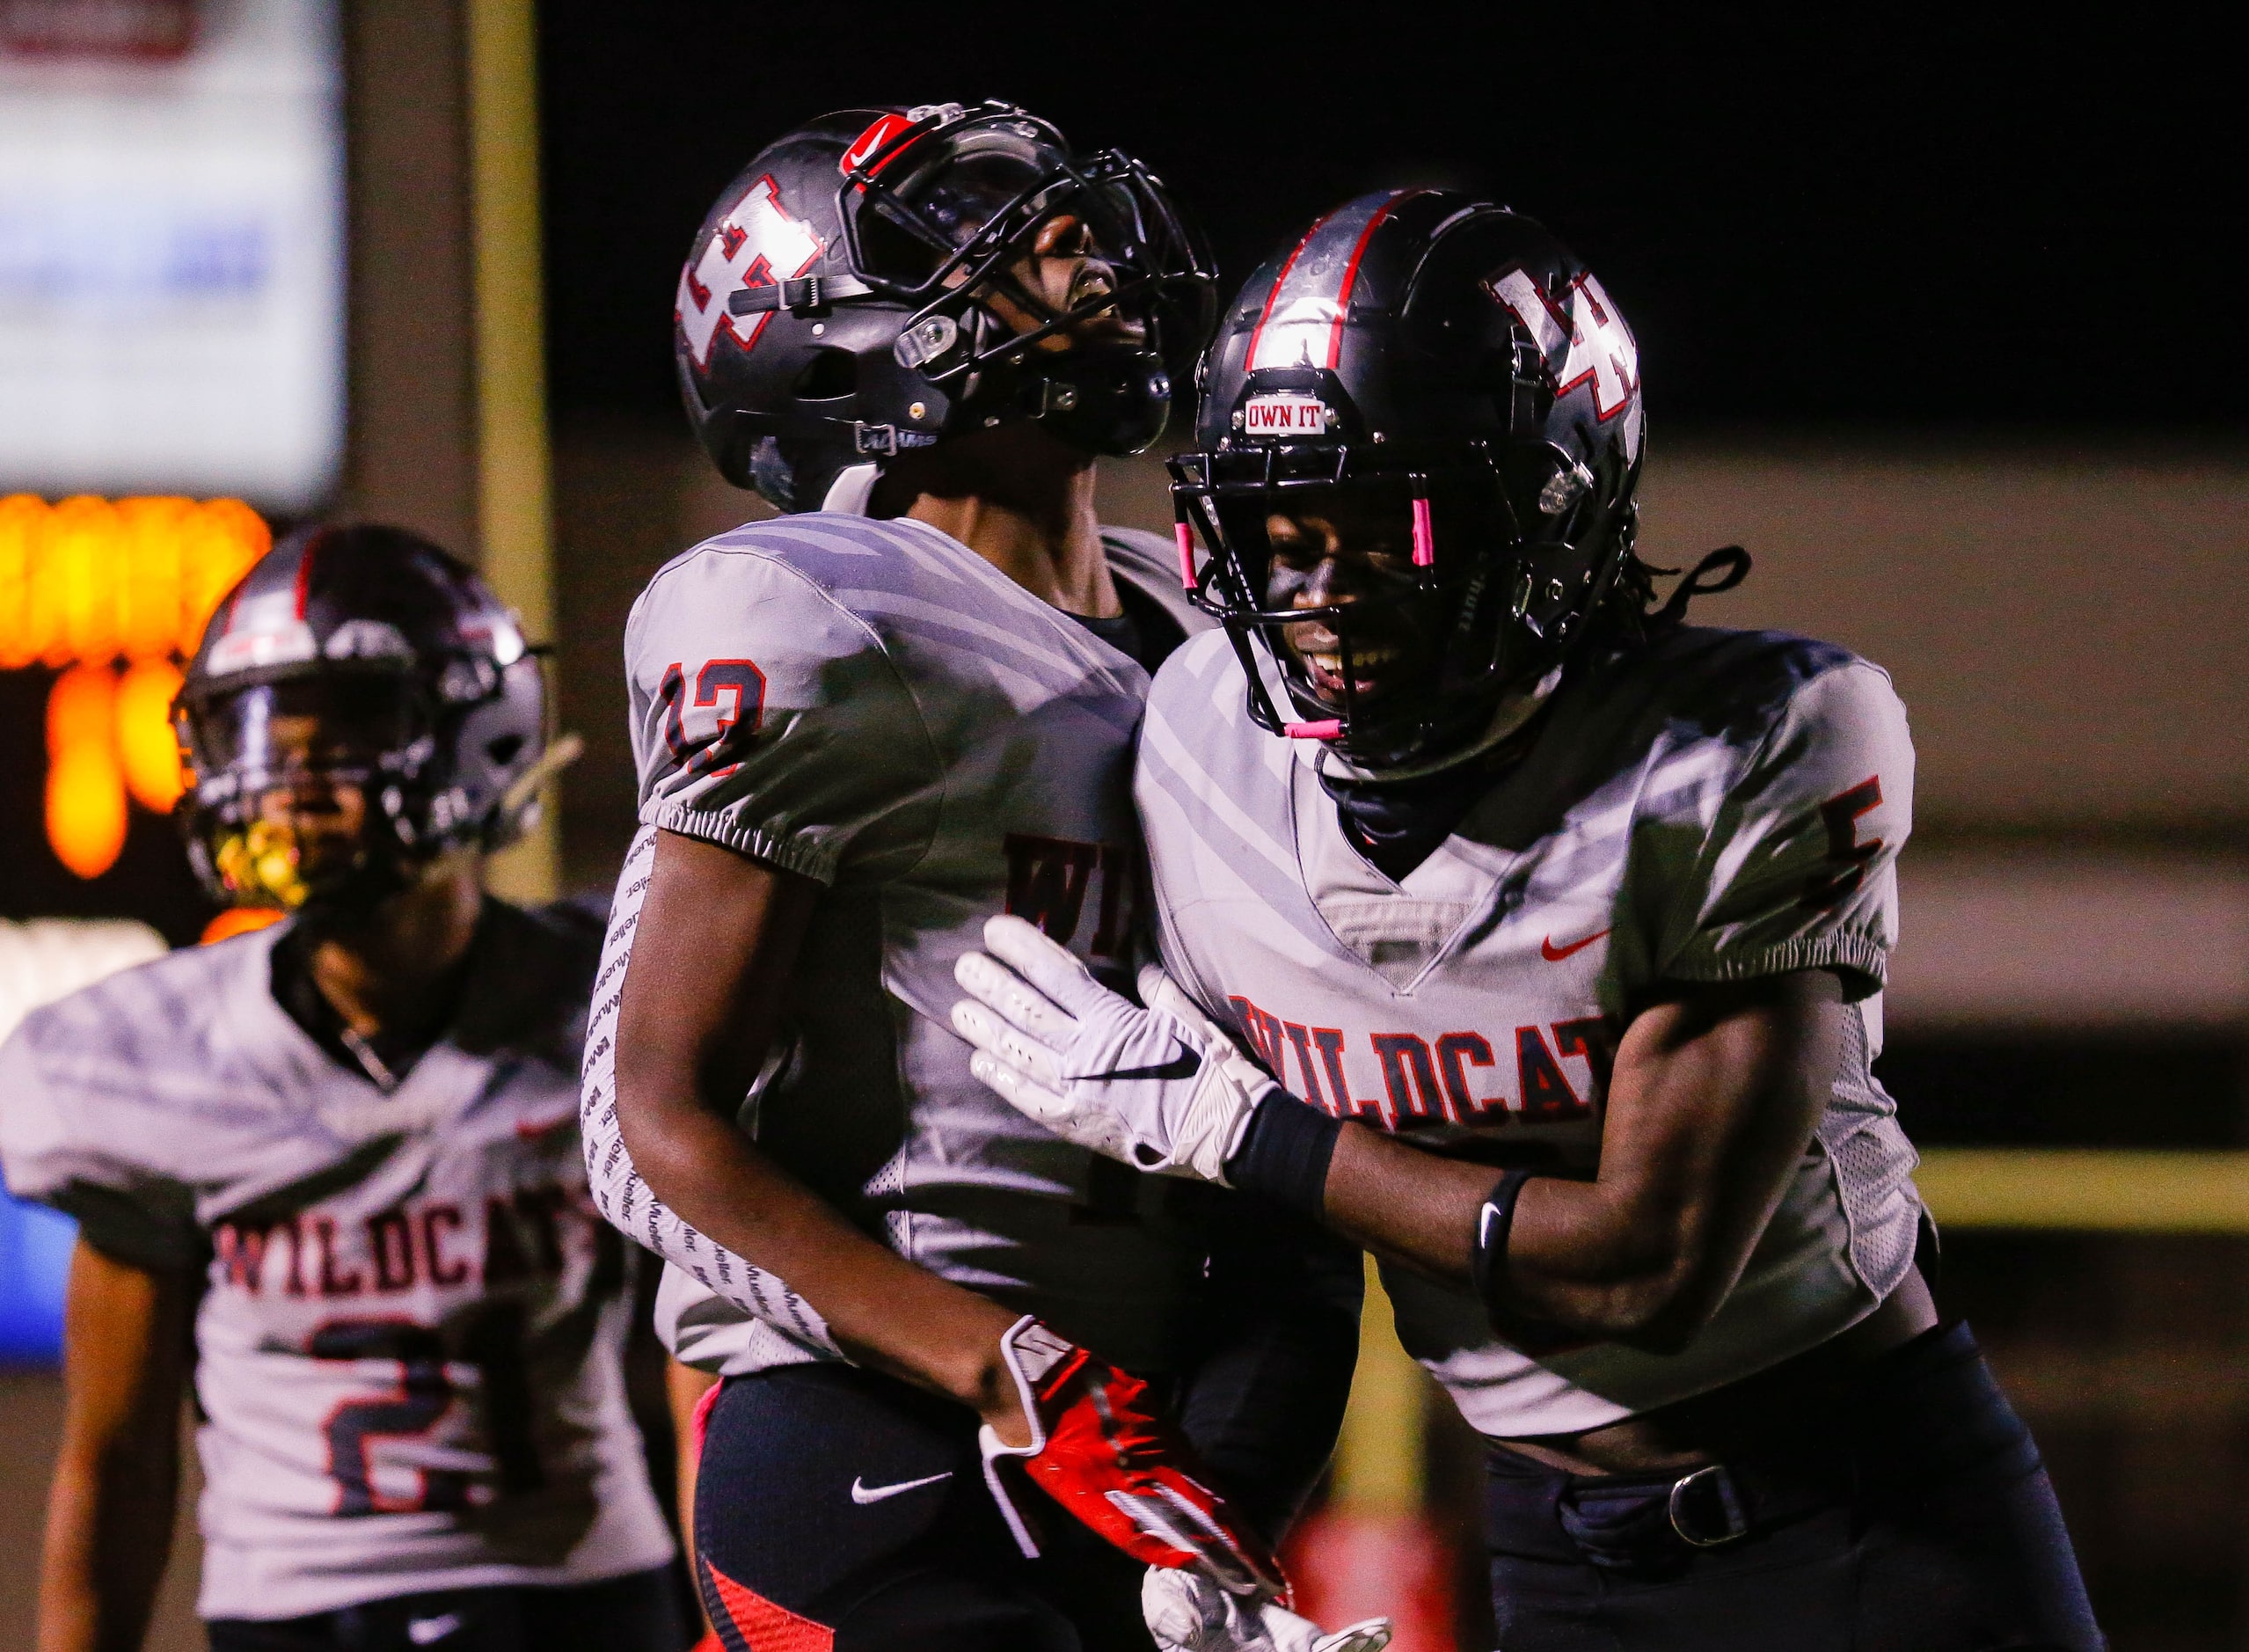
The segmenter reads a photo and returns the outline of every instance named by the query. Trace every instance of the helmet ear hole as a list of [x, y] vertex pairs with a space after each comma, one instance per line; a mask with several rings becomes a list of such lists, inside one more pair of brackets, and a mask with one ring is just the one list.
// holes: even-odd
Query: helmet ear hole
[[524, 738], [521, 734], [511, 733], [499, 736], [487, 743], [486, 751], [494, 764], [503, 768], [513, 763], [522, 749], [525, 743]]
[[817, 349], [799, 376], [792, 391], [798, 399], [822, 401], [853, 396], [857, 388], [857, 357], [851, 351], [832, 347]]

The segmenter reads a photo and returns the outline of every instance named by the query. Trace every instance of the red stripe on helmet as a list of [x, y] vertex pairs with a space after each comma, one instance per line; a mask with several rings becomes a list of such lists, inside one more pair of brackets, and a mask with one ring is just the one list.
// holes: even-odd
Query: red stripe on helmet
[[1307, 230], [1280, 268], [1252, 333], [1245, 361], [1245, 369], [1254, 369], [1260, 340], [1284, 285], [1300, 257], [1319, 231], [1336, 214], [1333, 211], [1316, 221]]
[[326, 537], [325, 531], [310, 536], [302, 550], [294, 583], [295, 617], [300, 620], [304, 618], [308, 603], [310, 575], [315, 553]]
[[1336, 312], [1332, 323], [1325, 365], [1333, 370], [1339, 363], [1344, 326], [1352, 292], [1362, 257], [1377, 227], [1403, 202], [1428, 191], [1421, 189], [1398, 190], [1369, 216], [1347, 263], [1335, 299]]

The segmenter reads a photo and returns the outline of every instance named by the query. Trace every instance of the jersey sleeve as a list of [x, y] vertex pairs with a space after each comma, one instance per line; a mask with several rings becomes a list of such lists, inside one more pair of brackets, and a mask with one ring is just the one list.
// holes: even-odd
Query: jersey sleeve
[[1822, 967], [1842, 971], [1853, 998], [1880, 990], [1897, 929], [1896, 859], [1910, 830], [1914, 758], [1905, 713], [1885, 673], [1856, 660], [1814, 677], [1790, 694], [1773, 725], [1729, 783], [1695, 855], [1685, 887], [1667, 907], [1658, 976], [1678, 981], [1714, 983]]
[[69, 1084], [53, 1058], [55, 1039], [68, 1033], [43, 1012], [27, 1019], [0, 1048], [0, 1163], [11, 1195], [52, 1206], [78, 1221], [81, 1237], [107, 1257], [155, 1272], [197, 1267], [203, 1259], [203, 1236], [195, 1218], [192, 1190], [180, 1181], [133, 1158], [131, 1146], [160, 1121], [135, 1120], [135, 1108], [116, 1106], [116, 1099]]
[[931, 839], [942, 793], [943, 770], [913, 695], [875, 630], [833, 596], [773, 555], [706, 546], [661, 572], [635, 605], [625, 643], [641, 823], [708, 840], [822, 882], [881, 881], [912, 866]]

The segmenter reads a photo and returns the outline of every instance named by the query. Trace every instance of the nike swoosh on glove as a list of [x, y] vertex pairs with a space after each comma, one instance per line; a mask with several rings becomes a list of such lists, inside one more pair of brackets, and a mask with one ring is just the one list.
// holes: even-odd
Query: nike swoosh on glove
[[1001, 915], [985, 925], [986, 953], [968, 953], [955, 966], [956, 981], [973, 997], [953, 1006], [952, 1025], [978, 1052], [970, 1059], [973, 1074], [1022, 1111], [1066, 1139], [1143, 1170], [1225, 1184], [1224, 1163], [1239, 1144], [1256, 1106], [1281, 1088], [1159, 967], [1145, 967], [1138, 979], [1145, 1010], [1098, 983], [1080, 960], [1020, 917]]
[[1143, 1616], [1160, 1652], [1382, 1652], [1394, 1632], [1388, 1618], [1365, 1619], [1329, 1635], [1316, 1624], [1272, 1602], [1247, 1601], [1217, 1589], [1197, 1574], [1151, 1567], [1143, 1580]]
[[1026, 1315], [1001, 1338], [1002, 1356], [1013, 1378], [1033, 1436], [1026, 1446], [1007, 1446], [988, 1424], [979, 1432], [984, 1473], [995, 1500], [1025, 1556], [1036, 1559], [1039, 1546], [999, 1471], [1010, 1460], [1062, 1508], [1111, 1544], [1144, 1563], [1166, 1568], [1190, 1568], [1227, 1592], [1262, 1599], [1282, 1592], [1280, 1569], [1263, 1545], [1201, 1479], [1189, 1447], [1157, 1415], [1146, 1384], [1060, 1337], [1036, 1319]]

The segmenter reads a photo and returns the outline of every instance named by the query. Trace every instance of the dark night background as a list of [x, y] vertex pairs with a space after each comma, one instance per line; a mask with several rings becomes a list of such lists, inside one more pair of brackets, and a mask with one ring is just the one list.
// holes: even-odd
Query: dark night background
[[[2004, 699], [2062, 681], [2065, 712], [2033, 828], [1958, 808], [1953, 848], [1979, 877], [2070, 849], [2098, 871], [2172, 853], [2195, 889], [2245, 864], [2241, 795], [2179, 834], [2158, 770], [2192, 770], [2188, 723], [2240, 728], [2236, 703], [2245, 459], [2241, 60], [2222, 7], [1739, 7], [1244, 4], [537, 0], [564, 720], [596, 742], [567, 791], [576, 887], [603, 892], [633, 818], [616, 658], [626, 604], [661, 560], [751, 507], [717, 481], [688, 435], [673, 386], [669, 318], [679, 264], [708, 205], [756, 150], [800, 121], [838, 107], [1005, 98], [1055, 121], [1082, 147], [1123, 146], [1153, 164], [1210, 238], [1227, 291], [1316, 215], [1369, 187], [1437, 182], [1475, 189], [1546, 221], [1590, 261], [1639, 337], [1658, 461], [1678, 501], [1740, 486], [1786, 550], [1855, 511], [1854, 560], [1793, 588], [1889, 595], [1874, 621], [1909, 632], [1924, 752], [1946, 749], [1942, 714], [2000, 732], [2053, 726]], [[1972, 1319], [2039, 1434], [2110, 1633], [2133, 1652], [2212, 1652], [2249, 1645], [2249, 1240], [2236, 1233], [1962, 1231], [1947, 1239], [1941, 1300]], [[1920, 1144], [2249, 1148], [2249, 1042], [2240, 1023], [2134, 1015], [2115, 1022], [1893, 1026], [1880, 1070]], [[184, 943], [208, 916], [169, 822], [138, 808], [117, 870], [80, 883], [45, 848], [41, 822], [46, 671], [0, 675], [0, 914], [140, 915]], [[395, 217], [448, 223], [417, 166], [455, 165], [438, 84], [401, 46], [460, 10], [391, 0], [382, 40], [383, 146], [360, 150]], [[1449, 1407], [1434, 1407], [1427, 1456], [1435, 1508], [1458, 1545], [1464, 1644], [1491, 1645], [1474, 1525], [1481, 1456]], [[43, 1375], [6, 1390], [19, 1522], [0, 1533], [0, 1624], [38, 1551], [33, 1486], [60, 1422], [60, 1394]], [[2063, 785], [2087, 750], [2078, 708], [2187, 706], [2168, 724], [2104, 716], [2113, 745], [2152, 753], [2113, 816]], [[382, 356], [427, 367], [466, 299], [433, 274], [427, 336], [409, 296], [382, 312], [411, 347]], [[401, 427], [448, 403], [441, 373], [391, 369], [427, 395], [393, 394]], [[1887, 534], [1924, 537], [1900, 563], [1962, 573], [1935, 596], [1886, 563]], [[471, 479], [466, 422], [427, 449]], [[2177, 642], [2180, 613], [2214, 616], [2198, 649]], [[388, 256], [407, 269], [419, 244], [391, 224]], [[2136, 528], [2177, 560], [2152, 579]], [[2035, 521], [1975, 537], [2025, 499]], [[1946, 590], [1975, 627], [1940, 623]]]
[[676, 417], [668, 353], [671, 289], [692, 231], [718, 191], [760, 145], [807, 116], [854, 105], [1006, 98], [1057, 121], [1081, 146], [1121, 145], [1155, 166], [1207, 229], [1230, 289], [1280, 240], [1349, 194], [1389, 183], [1442, 181], [1478, 188], [1548, 222], [1592, 262], [1639, 334], [1656, 428], [1848, 427], [1890, 438], [1931, 428], [2165, 434], [2238, 421], [2244, 339], [2232, 252], [2241, 201], [2239, 102], [2222, 11], [1962, 9], [1958, 16], [1843, 7], [1780, 17], [1736, 9], [1510, 8], [1468, 20], [1428, 7], [1086, 5], [770, 7], [679, 0], [632, 6], [559, 0], [541, 9], [552, 385], [558, 410]]

